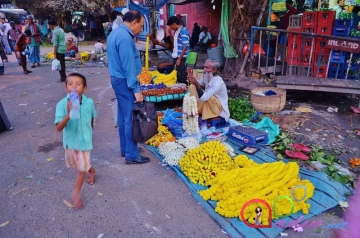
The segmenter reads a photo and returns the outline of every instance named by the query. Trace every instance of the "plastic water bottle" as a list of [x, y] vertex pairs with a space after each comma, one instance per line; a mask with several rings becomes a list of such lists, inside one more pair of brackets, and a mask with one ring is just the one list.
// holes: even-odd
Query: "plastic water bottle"
[[70, 119], [79, 119], [80, 117], [80, 105], [79, 96], [76, 90], [74, 89], [73, 89], [70, 95], [70, 100], [72, 104], [72, 107], [70, 111]]

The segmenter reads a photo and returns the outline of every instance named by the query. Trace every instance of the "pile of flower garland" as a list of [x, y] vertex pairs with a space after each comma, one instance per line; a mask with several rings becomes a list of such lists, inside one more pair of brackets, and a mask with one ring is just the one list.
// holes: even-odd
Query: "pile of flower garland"
[[201, 185], [209, 185], [209, 181], [213, 178], [219, 173], [223, 170], [229, 170], [233, 168], [234, 164], [232, 158], [227, 153], [226, 146], [218, 141], [209, 141], [202, 144], [198, 147], [193, 149], [188, 150], [184, 156], [180, 159], [179, 164], [184, 174], [194, 183], [198, 183]]
[[144, 143], [152, 146], [157, 147], [162, 143], [165, 142], [172, 142], [176, 140], [176, 139], [168, 129], [168, 128], [161, 123], [161, 122], [163, 118], [163, 114], [158, 114], [158, 133], [154, 136]]
[[183, 157], [187, 150], [198, 147], [199, 146], [199, 142], [194, 138], [190, 137], [191, 138], [184, 138], [177, 140], [174, 142], [161, 143], [159, 147], [159, 153], [164, 157], [164, 161], [169, 164], [169, 165], [174, 166], [178, 165], [178, 161]]
[[183, 128], [188, 135], [192, 135], [198, 133], [199, 133], [198, 116], [197, 100], [196, 100], [195, 96], [190, 96], [190, 94], [186, 94], [184, 97], [183, 102]]
[[[230, 218], [237, 217], [241, 218], [239, 215], [242, 207], [247, 201], [258, 198], [264, 200], [274, 209], [273, 205], [276, 198], [280, 196], [287, 196], [291, 198], [294, 204], [293, 214], [301, 210], [304, 214], [308, 214], [310, 206], [306, 201], [313, 195], [314, 187], [310, 181], [299, 179], [299, 167], [297, 163], [291, 162], [286, 164], [280, 161], [279, 162], [259, 164], [249, 159], [244, 155], [240, 155], [234, 158], [234, 169], [230, 170], [222, 170], [218, 172], [217, 176], [207, 182], [210, 188], [198, 192], [204, 200], [214, 200], [218, 201], [216, 205], [215, 211], [221, 215]], [[255, 210], [258, 205], [263, 208], [262, 217], [262, 225], [268, 225], [268, 212], [265, 206], [254, 203], [246, 207], [244, 215], [246, 220], [254, 224]], [[291, 210], [291, 203], [286, 199], [279, 199], [276, 204], [276, 208], [273, 212], [273, 218], [277, 219], [278, 217], [289, 214]], [[292, 190], [296, 186], [306, 186], [306, 192], [304, 198], [304, 189], [298, 188], [294, 190], [294, 195], [295, 199], [292, 198]]]

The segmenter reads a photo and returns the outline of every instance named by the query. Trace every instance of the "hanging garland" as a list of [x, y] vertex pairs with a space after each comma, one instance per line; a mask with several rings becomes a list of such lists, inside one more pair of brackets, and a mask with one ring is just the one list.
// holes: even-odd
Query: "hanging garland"
[[183, 128], [188, 135], [191, 135], [199, 133], [198, 116], [197, 100], [196, 100], [195, 96], [190, 96], [190, 94], [186, 94], [184, 97], [183, 102]]

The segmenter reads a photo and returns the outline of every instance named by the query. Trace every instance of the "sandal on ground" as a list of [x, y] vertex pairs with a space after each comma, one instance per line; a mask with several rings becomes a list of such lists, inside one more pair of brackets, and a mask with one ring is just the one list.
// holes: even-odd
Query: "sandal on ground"
[[293, 149], [307, 153], [310, 153], [311, 151], [312, 150], [308, 147], [302, 144], [290, 144], [290, 147], [294, 148]]
[[35, 68], [37, 66], [33, 64], [32, 66], [31, 64], [31, 68]]
[[360, 114], [360, 108], [359, 108], [352, 106], [350, 107], [354, 113]]
[[22, 72], [25, 74], [29, 74], [31, 72], [27, 71]]
[[290, 158], [298, 159], [301, 160], [305, 161], [309, 159], [309, 156], [306, 155], [298, 151], [293, 151], [285, 150], [285, 154]]

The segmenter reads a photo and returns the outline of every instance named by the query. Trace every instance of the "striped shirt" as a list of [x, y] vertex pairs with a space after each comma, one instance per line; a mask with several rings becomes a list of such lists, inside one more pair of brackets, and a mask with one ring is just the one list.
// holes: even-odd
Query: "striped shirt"
[[186, 51], [183, 57], [186, 58], [188, 53], [189, 53], [189, 38], [190, 40], [189, 34], [186, 28], [182, 26], [175, 32], [174, 39], [174, 47], [172, 55], [173, 58], [178, 58], [181, 54], [183, 50], [184, 47], [187, 47]]

